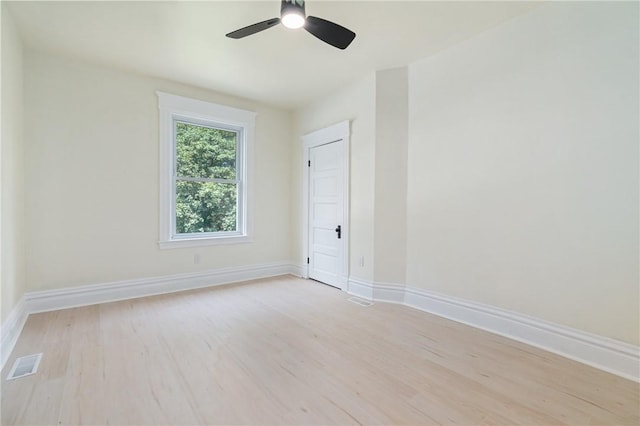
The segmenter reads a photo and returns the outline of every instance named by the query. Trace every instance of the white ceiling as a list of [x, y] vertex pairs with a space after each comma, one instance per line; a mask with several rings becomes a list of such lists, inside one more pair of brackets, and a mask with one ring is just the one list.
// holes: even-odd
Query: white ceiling
[[289, 109], [304, 105], [375, 70], [406, 65], [448, 47], [513, 17], [527, 12], [539, 4], [527, 2], [339, 1], [307, 0], [306, 13], [333, 21], [355, 31], [358, 36], [345, 51], [331, 47], [302, 30], [290, 30], [279, 26], [240, 40], [225, 38], [226, 33], [260, 21], [279, 16], [280, 0], [267, 1], [152, 2], [6, 2], [19, 28], [26, 47], [185, 83], [256, 100]]

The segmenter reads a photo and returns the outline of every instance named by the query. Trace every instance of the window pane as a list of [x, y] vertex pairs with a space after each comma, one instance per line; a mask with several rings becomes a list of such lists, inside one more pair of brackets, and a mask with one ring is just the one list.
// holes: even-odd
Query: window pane
[[176, 122], [176, 151], [177, 177], [186, 177], [227, 179], [236, 180], [236, 154], [237, 132], [207, 127], [180, 122]]
[[236, 184], [228, 183], [196, 182], [184, 181], [177, 180], [176, 185], [176, 234], [211, 232], [236, 231], [237, 191]]

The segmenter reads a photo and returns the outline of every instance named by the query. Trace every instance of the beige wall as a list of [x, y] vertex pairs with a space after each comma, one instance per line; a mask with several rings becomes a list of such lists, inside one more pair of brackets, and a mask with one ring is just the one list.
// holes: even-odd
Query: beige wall
[[23, 67], [22, 44], [11, 16], [3, 3], [1, 7], [2, 20], [1, 95], [1, 124], [2, 128], [0, 153], [1, 181], [0, 235], [1, 239], [0, 258], [1, 318], [2, 324], [25, 291], [25, 257], [24, 234], [25, 230], [24, 213], [24, 176], [23, 121]]
[[407, 284], [503, 308], [635, 344], [639, 344], [638, 161], [638, 93], [638, 3], [562, 3], [540, 8], [435, 56], [410, 65], [408, 179]]
[[376, 72], [375, 165], [375, 205], [374, 216], [375, 220], [374, 235], [375, 244], [374, 251], [374, 282], [379, 283], [404, 283], [406, 266], [406, 220], [408, 120], [408, 76], [407, 67], [393, 69]]
[[[25, 116], [30, 118], [25, 130], [27, 162], [26, 167], [28, 274], [28, 289], [32, 291], [204, 270], [289, 260], [290, 240], [290, 113], [253, 102], [192, 87], [117, 71], [28, 51], [25, 55]], [[159, 250], [158, 245], [159, 212], [158, 189], [158, 115], [156, 90], [246, 109], [257, 112], [253, 169], [253, 243], [221, 246]], [[200, 264], [194, 264], [194, 254], [199, 254]]]
[[[293, 176], [291, 188], [293, 198], [292, 209], [292, 251], [294, 258], [299, 265], [305, 263], [302, 257], [302, 217], [303, 213], [302, 186], [304, 168], [301, 136], [345, 120], [351, 120], [350, 150], [350, 198], [350, 273], [352, 277], [367, 280], [373, 280], [373, 252], [374, 242], [373, 229], [375, 154], [375, 74], [370, 75], [334, 94], [328, 96], [295, 112], [294, 119], [293, 135], [291, 143]], [[364, 257], [364, 266], [360, 266], [359, 257]]]

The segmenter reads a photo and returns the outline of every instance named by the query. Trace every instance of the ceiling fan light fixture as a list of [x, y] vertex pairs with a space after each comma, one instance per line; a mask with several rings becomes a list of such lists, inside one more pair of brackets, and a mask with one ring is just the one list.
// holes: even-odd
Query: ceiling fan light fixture
[[230, 38], [239, 39], [260, 32], [282, 23], [285, 27], [293, 29], [303, 28], [312, 35], [317, 38], [330, 45], [342, 50], [346, 49], [356, 36], [354, 32], [333, 22], [314, 16], [306, 16], [304, 0], [281, 0], [281, 9], [280, 18], [274, 18], [244, 27], [225, 35]]
[[281, 7], [281, 23], [286, 27], [292, 29], [297, 29], [303, 27], [306, 22], [306, 17], [304, 0], [282, 0]]
[[282, 24], [286, 27], [292, 29], [297, 29], [303, 27], [306, 21], [304, 15], [299, 12], [300, 11], [294, 10], [290, 10], [281, 16], [281, 20]]

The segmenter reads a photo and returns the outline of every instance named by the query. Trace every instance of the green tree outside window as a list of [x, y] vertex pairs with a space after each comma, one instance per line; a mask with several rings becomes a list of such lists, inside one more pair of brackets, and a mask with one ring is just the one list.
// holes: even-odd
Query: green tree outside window
[[175, 121], [176, 143], [176, 176], [175, 181], [176, 201], [176, 234], [183, 234], [237, 231], [237, 212], [238, 186], [236, 162], [237, 160], [238, 132]]

